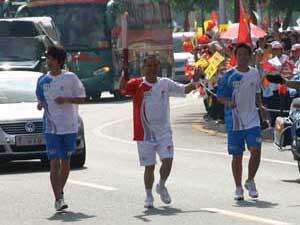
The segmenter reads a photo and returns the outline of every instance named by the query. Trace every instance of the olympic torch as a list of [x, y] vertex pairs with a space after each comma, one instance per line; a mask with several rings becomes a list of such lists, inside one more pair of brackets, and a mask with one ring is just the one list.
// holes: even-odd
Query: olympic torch
[[121, 28], [122, 26], [121, 38], [123, 53], [123, 74], [125, 79], [128, 80], [129, 80], [129, 57], [128, 40], [128, 12], [125, 12], [123, 16], [122, 14], [121, 21]]

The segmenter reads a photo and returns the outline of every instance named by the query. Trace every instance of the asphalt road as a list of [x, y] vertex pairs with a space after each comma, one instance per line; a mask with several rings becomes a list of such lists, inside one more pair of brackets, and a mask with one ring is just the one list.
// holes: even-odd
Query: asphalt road
[[[128, 101], [114, 101], [110, 98], [105, 99], [98, 103], [83, 104], [80, 109], [85, 125], [87, 149], [87, 160], [84, 168], [72, 171], [65, 192], [65, 197], [70, 207], [65, 213], [56, 213], [54, 209], [54, 201], [49, 179], [49, 172], [40, 166], [39, 161], [15, 162], [0, 167], [0, 191], [1, 195], [0, 214], [0, 225], [71, 224], [79, 224], [126, 225], [137, 224], [208, 225], [239, 225], [267, 224], [276, 225], [300, 224], [299, 210], [300, 206], [300, 177], [297, 166], [290, 152], [279, 153], [275, 151], [272, 143], [263, 143], [263, 159], [256, 180], [257, 186], [260, 196], [258, 200], [252, 200], [246, 195], [245, 201], [237, 203], [233, 199], [234, 186], [230, 165], [231, 160], [226, 151], [226, 138], [222, 135], [203, 130], [202, 117], [204, 113], [202, 100], [191, 95], [186, 98], [171, 99], [172, 120], [175, 146], [175, 158], [173, 170], [167, 185], [173, 201], [171, 205], [164, 205], [155, 192], [155, 209], [145, 210], [143, 206], [144, 199], [143, 174], [143, 168], [139, 167], [136, 146], [132, 140], [132, 103]], [[247, 152], [244, 161], [244, 179], [246, 179], [247, 159]], [[155, 176], [158, 182], [158, 169]]]

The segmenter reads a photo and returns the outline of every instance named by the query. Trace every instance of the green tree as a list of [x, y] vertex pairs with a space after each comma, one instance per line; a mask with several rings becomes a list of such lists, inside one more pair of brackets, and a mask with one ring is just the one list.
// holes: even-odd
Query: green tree
[[280, 12], [284, 11], [285, 13], [285, 17], [283, 23], [283, 29], [286, 29], [291, 23], [292, 16], [294, 11], [296, 11], [300, 10], [300, 4], [299, 0], [284, 0], [286, 1], [278, 0], [270, 0], [271, 6], [275, 12]]
[[197, 9], [201, 9], [202, 13], [202, 19], [205, 11], [208, 12], [214, 9], [217, 9], [218, 4], [218, 0], [170, 0], [170, 2], [174, 10], [178, 12], [183, 12], [184, 14], [185, 21], [184, 24], [184, 30], [187, 31], [188, 31], [190, 27], [189, 22], [189, 13]]

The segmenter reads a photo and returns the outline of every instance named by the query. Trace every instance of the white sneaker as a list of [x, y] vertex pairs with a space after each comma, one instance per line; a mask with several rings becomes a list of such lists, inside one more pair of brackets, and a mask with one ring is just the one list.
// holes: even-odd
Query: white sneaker
[[55, 207], [56, 211], [60, 211], [65, 209], [69, 207], [68, 206], [64, 201], [64, 199], [58, 199], [60, 200], [56, 200], [55, 203]]
[[158, 184], [157, 184], [156, 188], [156, 192], [159, 194], [161, 199], [163, 203], [168, 204], [172, 203], [171, 202], [171, 198], [166, 187], [163, 187]]
[[154, 200], [153, 196], [147, 196], [145, 200], [144, 207], [145, 208], [153, 208], [153, 204]]
[[258, 198], [258, 195], [260, 194], [258, 194], [254, 180], [247, 180], [245, 183], [244, 187], [248, 190], [249, 194], [250, 197], [253, 198]]
[[240, 186], [241, 187], [236, 187], [234, 198], [234, 200], [239, 201], [243, 201], [244, 199], [244, 192], [242, 187]]

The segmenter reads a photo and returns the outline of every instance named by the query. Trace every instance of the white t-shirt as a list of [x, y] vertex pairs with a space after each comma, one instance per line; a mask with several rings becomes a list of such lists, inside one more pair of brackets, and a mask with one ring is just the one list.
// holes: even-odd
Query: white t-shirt
[[78, 133], [78, 104], [57, 104], [54, 100], [58, 97], [66, 97], [77, 98], [75, 97], [85, 98], [85, 90], [83, 85], [79, 79], [74, 73], [68, 72], [64, 72], [57, 76], [53, 76], [49, 73], [41, 77], [38, 82], [37, 89], [37, 95], [39, 100], [43, 103], [44, 109], [44, 125], [45, 133], [60, 134]]
[[185, 96], [185, 86], [177, 83], [169, 79], [165, 78], [160, 78], [155, 84], [151, 84], [144, 80], [145, 85], [152, 87], [149, 91], [145, 92], [141, 108], [142, 112], [141, 114], [145, 137], [144, 140], [158, 140], [165, 137], [166, 135], [170, 135], [171, 133], [170, 113], [169, 98], [171, 96], [177, 97], [181, 97]]
[[235, 71], [242, 76], [242, 79], [238, 82], [236, 87], [234, 88], [233, 95], [233, 100], [237, 107], [232, 109], [233, 117], [234, 130], [242, 130], [260, 126], [260, 121], [256, 105], [256, 94], [261, 92], [261, 81], [260, 76], [257, 70], [251, 67], [250, 68], [249, 72], [245, 72]]
[[235, 131], [244, 130], [260, 126], [260, 121], [257, 108], [256, 107], [256, 94], [261, 92], [261, 81], [260, 76], [257, 69], [250, 67], [248, 72], [241, 72], [236, 69], [233, 69], [227, 72], [220, 81], [218, 87], [218, 96], [227, 98], [232, 100], [236, 104], [236, 108], [225, 108], [225, 119], [228, 132], [229, 131]]

